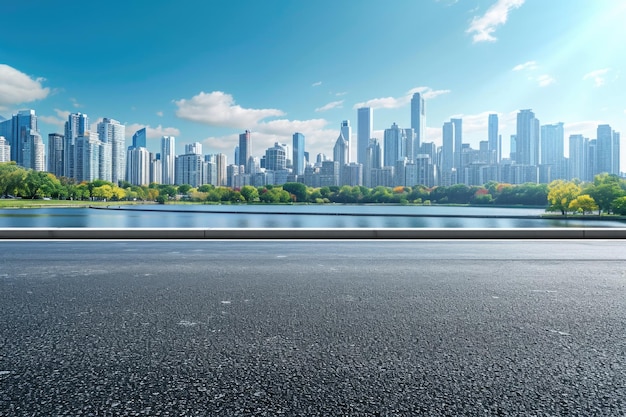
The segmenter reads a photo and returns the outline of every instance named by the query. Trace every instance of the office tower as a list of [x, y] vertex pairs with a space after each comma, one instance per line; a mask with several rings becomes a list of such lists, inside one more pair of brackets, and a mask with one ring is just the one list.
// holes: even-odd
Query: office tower
[[162, 181], [162, 184], [169, 185], [175, 184], [175, 137], [171, 136], [163, 136], [161, 140]]
[[45, 171], [45, 154], [44, 152], [45, 148], [41, 136], [38, 131], [31, 129], [26, 129], [22, 128], [20, 132], [20, 144], [21, 150], [19, 154], [21, 157], [21, 164], [24, 168], [31, 169], [35, 171]]
[[349, 147], [348, 142], [343, 135], [343, 130], [342, 128], [333, 148], [333, 160], [339, 163], [341, 167], [349, 162]]
[[143, 186], [147, 186], [152, 182], [151, 177], [152, 166], [151, 155], [146, 147], [129, 147], [127, 154], [127, 166], [126, 181], [127, 181], [134, 185]]
[[[12, 133], [12, 119], [4, 119], [1, 115], [0, 118], [0, 137], [4, 138], [6, 142], [6, 147], [7, 145], [10, 153], [10, 146], [12, 141], [12, 139], [11, 141]], [[11, 159], [10, 160], [11, 157], [9, 153], [9, 155], [9, 162]]]
[[352, 161], [352, 140], [351, 142], [352, 132], [349, 120], [345, 120], [343, 121], [342, 121], [340, 130], [341, 134], [347, 143], [347, 160], [346, 164]]
[[410, 155], [406, 155], [411, 159], [415, 159], [422, 142], [425, 140], [425, 104], [424, 99], [420, 93], [415, 93], [411, 100], [411, 128], [413, 129], [415, 136], [412, 145], [413, 153]]
[[234, 160], [236, 165], [246, 165], [248, 160], [251, 155], [251, 151], [250, 147], [251, 143], [251, 133], [248, 129], [245, 132], [239, 135], [239, 158]]
[[75, 146], [76, 138], [85, 135], [89, 128], [89, 122], [87, 114], [77, 113], [73, 113], [68, 116], [68, 120], [65, 124], [64, 147], [64, 176], [76, 179], [75, 171], [76, 157]]
[[587, 140], [580, 133], [575, 135], [570, 135], [569, 140], [569, 157], [568, 161], [569, 165], [569, 179], [578, 179], [582, 180], [586, 178], [586, 145]]
[[110, 150], [110, 159], [106, 161], [108, 150], [103, 153], [103, 163], [104, 165], [101, 179], [107, 180], [117, 184], [121, 181], [125, 180], [126, 168], [125, 125], [120, 124], [120, 122], [116, 120], [108, 118], [104, 118], [102, 122], [98, 123], [97, 128], [99, 138], [101, 142], [109, 144]]
[[142, 148], [147, 148], [147, 136], [146, 129], [145, 127], [133, 133], [132, 142], [132, 147], [135, 148], [144, 147]]
[[363, 167], [363, 184], [367, 187], [371, 187], [371, 174], [372, 170], [376, 169], [380, 169], [382, 166], [381, 149], [379, 141], [375, 138], [371, 138], [368, 145], [366, 152], [366, 161]]
[[450, 120], [454, 127], [454, 168], [456, 168], [458, 173], [463, 167], [462, 160], [463, 147], [462, 138], [462, 119], [452, 119]]
[[441, 165], [442, 171], [447, 173], [452, 171], [454, 167], [454, 124], [451, 122], [444, 122], [442, 129], [442, 148]]
[[405, 145], [404, 156], [406, 156], [408, 160], [413, 160], [416, 153], [416, 151], [414, 148], [416, 142], [415, 139], [415, 133], [413, 128], [403, 128], [405, 139]]
[[162, 169], [160, 157], [160, 153], [152, 154], [154, 153], [149, 153], [149, 159], [150, 163], [149, 172], [149, 184], [155, 183], [159, 183], [162, 178]]
[[525, 109], [518, 112], [517, 117], [516, 140], [516, 163], [523, 165], [532, 165], [534, 166], [539, 164], [539, 156], [540, 130], [539, 121], [530, 109]]
[[620, 175], [621, 171], [620, 162], [621, 157], [620, 138], [620, 132], [613, 131], [613, 173]]
[[613, 131], [610, 125], [606, 124], [598, 125], [597, 130], [597, 159], [596, 174], [602, 173], [617, 174], [619, 173], [614, 171], [613, 159], [614, 155], [613, 149], [614, 145], [613, 136]]
[[100, 170], [101, 166], [101, 157], [102, 143], [98, 138], [98, 133], [86, 131], [84, 134], [76, 137], [73, 145], [75, 153], [74, 178], [77, 182], [88, 181], [93, 181], [102, 177]]
[[202, 155], [202, 144], [198, 142], [196, 142], [189, 144], [185, 144], [185, 154], [189, 154]]
[[267, 148], [265, 155], [265, 166], [266, 170], [271, 171], [277, 171], [286, 169], [286, 152], [284, 147], [277, 142], [276, 142], [273, 148]]
[[488, 149], [490, 154], [495, 156], [494, 160], [488, 163], [500, 163], [501, 159], [501, 138], [499, 134], [499, 122], [497, 114], [489, 114], [488, 119]]
[[9, 162], [10, 160], [10, 146], [8, 142], [4, 136], [0, 136], [0, 162]]
[[225, 186], [227, 177], [227, 157], [224, 153], [220, 153], [215, 155], [216, 172], [216, 178], [217, 186]]
[[552, 167], [551, 172], [551, 177], [547, 183], [554, 179], [561, 179], [565, 178], [564, 141], [564, 134], [563, 123], [559, 122], [554, 124], [545, 125], [541, 126], [540, 155], [540, 164], [545, 165], [549, 165]]
[[305, 136], [301, 133], [294, 133], [292, 138], [293, 152], [293, 173], [297, 175], [303, 175], [305, 166]]
[[57, 133], [52, 133], [48, 135], [47, 167], [47, 171], [53, 174], [58, 177], [63, 176], [63, 170], [64, 166], [63, 161], [63, 155], [64, 135]]
[[0, 135], [4, 136], [10, 146], [11, 160], [16, 162], [19, 165], [24, 165], [22, 151], [24, 143], [32, 131], [38, 132], [37, 123], [37, 117], [34, 110], [21, 110], [10, 119], [1, 122]]
[[513, 134], [510, 137], [510, 154], [509, 156], [510, 160], [515, 161], [517, 160], [517, 152], [516, 154], [517, 148], [517, 136]]
[[203, 155], [189, 152], [183, 155], [176, 156], [175, 161], [175, 184], [187, 184], [193, 187], [197, 187], [203, 184]]
[[388, 166], [392, 167], [395, 166], [397, 161], [404, 158], [406, 146], [406, 139], [404, 130], [398, 127], [396, 123], [393, 123], [392, 126], [384, 131], [384, 153], [383, 151], [384, 166]]
[[372, 108], [366, 107], [357, 109], [357, 163], [365, 164], [366, 160], [367, 146], [369, 145], [369, 141], [373, 136], [373, 112]]

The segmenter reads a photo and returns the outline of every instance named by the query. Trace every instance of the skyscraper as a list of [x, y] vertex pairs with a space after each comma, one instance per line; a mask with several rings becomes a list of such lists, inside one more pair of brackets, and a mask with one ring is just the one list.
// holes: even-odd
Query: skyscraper
[[384, 166], [392, 167], [395, 166], [397, 161], [403, 159], [405, 156], [406, 142], [406, 138], [404, 129], [399, 128], [397, 124], [393, 122], [392, 126], [384, 131], [384, 153], [383, 151]]
[[456, 118], [450, 120], [454, 127], [454, 168], [456, 168], [458, 173], [460, 171], [463, 165], [462, 162], [462, 119]]
[[497, 114], [489, 114], [488, 119], [488, 150], [491, 155], [494, 155], [494, 159], [491, 163], [500, 163], [501, 159], [501, 138], [499, 135], [499, 123]]
[[412, 155], [408, 155], [410, 159], [415, 159], [419, 151], [421, 144], [425, 139], [425, 104], [424, 99], [419, 92], [414, 94], [411, 100], [411, 127], [415, 134], [412, 146], [413, 151]]
[[366, 107], [357, 109], [357, 162], [362, 164], [366, 163], [367, 148], [369, 144], [369, 140], [372, 138], [373, 132], [373, 112], [372, 108]]
[[454, 125], [451, 121], [449, 122], [444, 122], [442, 129], [442, 157], [441, 166], [442, 172], [448, 173], [451, 172], [454, 167]]
[[352, 140], [351, 142], [352, 133], [350, 123], [348, 120], [343, 120], [345, 121], [342, 121], [340, 130], [343, 137], [346, 141], [347, 149], [347, 162], [345, 163], [349, 163], [352, 159]]
[[286, 152], [284, 147], [280, 144], [277, 141], [274, 146], [266, 150], [265, 157], [265, 168], [269, 171], [277, 171], [286, 169]]
[[64, 163], [63, 159], [63, 155], [64, 135], [57, 133], [52, 133], [48, 135], [48, 150], [47, 154], [48, 158], [48, 171], [58, 177], [63, 176]]
[[546, 125], [541, 126], [540, 155], [540, 164], [552, 166], [551, 174], [552, 172], [551, 179], [565, 179], [564, 140], [564, 133], [563, 122]]
[[569, 165], [569, 179], [577, 179], [582, 180], [586, 178], [586, 162], [585, 164], [586, 156], [586, 144], [587, 140], [580, 133], [575, 135], [570, 135], [569, 140], [569, 157], [568, 161]]
[[535, 114], [529, 108], [518, 112], [517, 117], [516, 140], [516, 163], [523, 165], [538, 165], [539, 161], [539, 155], [540, 129], [539, 120], [535, 118]]
[[45, 171], [45, 148], [41, 136], [37, 130], [29, 129], [22, 129], [20, 132], [20, 144], [21, 150], [19, 154], [21, 156], [21, 160], [20, 164], [25, 168], [37, 171]]
[[133, 133], [132, 142], [132, 146], [133, 148], [137, 148], [142, 147], [147, 148], [147, 138], [146, 129], [145, 127]]
[[292, 138], [293, 152], [293, 170], [294, 174], [299, 175], [303, 175], [305, 166], [305, 138], [303, 134], [298, 132], [294, 133]]
[[30, 161], [24, 161], [23, 150], [31, 136], [31, 131], [38, 134], [37, 117], [34, 110], [20, 110], [17, 114], [13, 115], [11, 119], [3, 122], [4, 128], [0, 131], [0, 135], [3, 135], [10, 145], [11, 159], [21, 166], [26, 166], [25, 163], [30, 166]]
[[0, 136], [0, 162], [9, 162], [10, 160], [10, 146], [4, 136]]
[[[125, 134], [125, 125], [120, 124], [116, 119], [104, 118], [102, 122], [98, 123], [97, 127], [99, 140], [104, 143], [108, 143], [111, 149], [111, 153], [110, 160], [106, 161], [106, 155], [104, 154], [103, 164], [107, 165], [105, 172], [110, 170], [110, 181], [117, 185], [121, 181], [125, 180], [126, 170], [126, 157]], [[145, 136], [145, 127], [143, 130]]]
[[76, 157], [75, 146], [75, 142], [77, 137], [85, 135], [89, 128], [89, 122], [87, 114], [77, 113], [73, 113], [68, 116], [68, 120], [65, 124], [64, 147], [64, 176], [71, 178], [76, 178], [75, 171], [75, 161]]
[[185, 144], [185, 154], [203, 155], [202, 154], [202, 144], [199, 142], [195, 142], [190, 144]]
[[144, 147], [134, 147], [130, 146], [128, 150], [127, 155], [127, 171], [126, 180], [134, 185], [145, 186], [149, 185], [151, 181], [150, 175], [151, 169], [151, 160], [149, 151]]
[[249, 130], [246, 130], [245, 132], [239, 135], [239, 159], [234, 161], [236, 165], [242, 165], [246, 166], [249, 158], [251, 155], [251, 151], [250, 147], [251, 143], [251, 134]]
[[175, 183], [175, 137], [171, 136], [163, 136], [161, 140], [162, 182], [162, 184], [171, 185]]

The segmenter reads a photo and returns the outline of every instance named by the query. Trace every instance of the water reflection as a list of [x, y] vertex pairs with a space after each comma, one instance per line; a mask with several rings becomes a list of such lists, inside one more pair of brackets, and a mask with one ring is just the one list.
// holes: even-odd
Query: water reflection
[[[199, 206], [181, 206], [180, 213], [177, 206], [165, 206], [165, 210], [150, 205], [150, 210], [140, 210], [136, 207], [122, 210], [109, 210], [80, 208], [0, 209], [0, 227], [74, 227], [125, 228], [276, 228], [284, 227], [303, 228], [500, 228], [557, 227], [625, 227], [626, 223], [615, 220], [563, 219], [536, 219], [538, 209], [515, 209], [481, 208], [479, 213], [477, 208], [443, 207], [438, 217], [436, 207], [428, 207], [428, 214], [415, 215], [420, 207], [385, 207], [383, 211], [389, 215], [381, 215], [382, 209], [376, 206], [321, 206], [319, 212], [315, 213], [316, 206], [249, 206], [235, 207], [237, 214], [232, 206], [219, 208]], [[514, 214], [514, 218], [494, 217]], [[478, 213], [488, 217], [474, 217]]]

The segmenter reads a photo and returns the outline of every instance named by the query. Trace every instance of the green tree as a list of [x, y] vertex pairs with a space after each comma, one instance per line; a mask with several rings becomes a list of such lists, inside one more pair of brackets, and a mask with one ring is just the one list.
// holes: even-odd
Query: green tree
[[622, 196], [624, 197], [619, 197], [613, 201], [612, 206], [613, 213], [620, 215], [626, 215], [626, 196]]
[[259, 195], [258, 191], [255, 187], [248, 185], [246, 185], [241, 188], [240, 192], [247, 202], [254, 202], [259, 200]]
[[100, 186], [93, 188], [91, 193], [92, 197], [97, 199], [104, 200], [109, 200], [112, 198], [113, 194], [113, 189], [110, 184], [105, 184]]
[[304, 202], [308, 201], [307, 198], [307, 188], [305, 184], [296, 182], [290, 182], [283, 184], [282, 189], [295, 196], [295, 202]]
[[612, 204], [616, 199], [625, 195], [626, 194], [618, 182], [609, 181], [597, 183], [595, 180], [593, 185], [585, 189], [585, 192], [594, 199], [598, 206], [599, 214], [603, 211], [610, 212], [612, 208]]
[[188, 184], [183, 184], [178, 186], [178, 193], [182, 195], [186, 195], [192, 188], [192, 186]]

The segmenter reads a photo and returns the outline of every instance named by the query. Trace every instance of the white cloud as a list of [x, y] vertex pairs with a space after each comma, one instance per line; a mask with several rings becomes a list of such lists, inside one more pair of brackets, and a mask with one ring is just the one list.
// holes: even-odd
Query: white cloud
[[52, 116], [40, 115], [38, 116], [38, 120], [48, 124], [54, 125], [64, 130], [65, 123], [68, 119], [68, 117], [71, 113], [70, 111], [66, 111], [54, 108], [56, 116]]
[[540, 75], [538, 78], [539, 85], [542, 87], [545, 87], [550, 85], [554, 83], [556, 81], [555, 80], [552, 76], [545, 74], [544, 75]]
[[538, 68], [537, 63], [536, 61], [528, 61], [524, 63], [516, 65], [513, 69], [513, 71], [532, 70], [534, 70]]
[[190, 99], [175, 100], [174, 102], [178, 108], [175, 115], [183, 119], [197, 122], [217, 127], [242, 128], [249, 128], [255, 126], [262, 120], [269, 117], [281, 116], [285, 113], [277, 109], [247, 109], [235, 104], [233, 97], [229, 94], [219, 91], [215, 91], [210, 93], [201, 92]]
[[84, 107], [79, 103], [78, 103], [77, 99], [73, 98], [70, 98], [70, 102], [71, 101], [74, 108], [79, 108]]
[[339, 92], [335, 93], [335, 96], [343, 96], [349, 94], [346, 92]]
[[126, 126], [125, 133], [127, 138], [132, 138], [132, 135], [137, 131], [145, 127], [146, 129], [146, 135], [148, 139], [159, 139], [163, 136], [180, 136], [180, 130], [176, 128], [172, 127], [163, 127], [160, 123], [157, 127], [152, 127], [148, 125], [134, 123], [132, 124], [127, 124]]
[[320, 86], [322, 85], [322, 81], [317, 81], [319, 82], [315, 82], [310, 86], [315, 87]]
[[322, 112], [335, 108], [342, 108], [343, 106], [344, 100], [339, 100], [341, 101], [337, 101], [331, 102], [321, 107], [315, 109], [316, 112]]
[[583, 76], [583, 80], [591, 79], [594, 81], [594, 85], [597, 87], [603, 86], [606, 82], [606, 77], [611, 69], [609, 68], [605, 68], [603, 69], [595, 70], [588, 73]]
[[157, 113], [156, 111], [156, 115], [160, 117], [163, 117], [164, 113], [162, 111], [158, 111]]
[[10, 66], [5, 64], [0, 64], [0, 109], [4, 109], [9, 106], [44, 99], [49, 95], [51, 89], [42, 87], [43, 78], [38, 78], [34, 79], [29, 76]]
[[450, 90], [434, 90], [429, 87], [417, 87], [410, 90], [401, 97], [391, 97], [377, 98], [358, 103], [353, 106], [354, 110], [363, 107], [370, 107], [374, 109], [389, 108], [398, 108], [407, 105], [410, 101], [414, 93], [418, 92], [421, 93], [424, 99], [432, 99], [444, 94], [450, 93]]
[[512, 10], [520, 7], [524, 4], [525, 0], [498, 0], [481, 16], [475, 16], [472, 20], [469, 27], [465, 32], [469, 34], [473, 34], [473, 43], [484, 42], [493, 42], [497, 40], [493, 35], [497, 27], [506, 23], [509, 14]]

